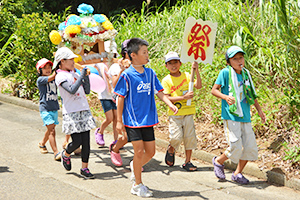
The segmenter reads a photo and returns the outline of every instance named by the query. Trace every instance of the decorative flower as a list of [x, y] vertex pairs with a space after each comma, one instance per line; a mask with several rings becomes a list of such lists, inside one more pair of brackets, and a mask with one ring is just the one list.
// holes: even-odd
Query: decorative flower
[[102, 16], [107, 20], [109, 20], [106, 15], [102, 14], [100, 15]]
[[60, 44], [60, 43], [62, 40], [61, 36], [58, 31], [54, 30], [52, 30], [49, 35], [50, 41], [54, 44], [56, 45]]
[[109, 20], [106, 20], [106, 21], [102, 23], [103, 28], [106, 30], [110, 30], [114, 29], [113, 25], [112, 24]]
[[82, 14], [92, 14], [94, 12], [94, 8], [90, 5], [88, 5], [84, 3], [83, 3], [79, 5], [77, 9], [78, 12]]
[[75, 58], [74, 57], [74, 62], [77, 63], [81, 61], [82, 61], [82, 59], [81, 55], [77, 54], [75, 54], [79, 57]]
[[66, 23], [67, 26], [72, 25], [80, 25], [81, 23], [81, 18], [75, 15], [73, 15], [69, 17], [67, 21], [67, 25]]
[[77, 34], [81, 32], [81, 29], [79, 25], [70, 25], [66, 27], [65, 32], [65, 33], [70, 35], [71, 34]]
[[63, 22], [59, 24], [58, 28], [61, 32], [62, 31], [66, 28], [66, 22]]
[[93, 16], [95, 21], [99, 23], [102, 23], [108, 19], [106, 18], [104, 18], [106, 17], [101, 14], [96, 14]]

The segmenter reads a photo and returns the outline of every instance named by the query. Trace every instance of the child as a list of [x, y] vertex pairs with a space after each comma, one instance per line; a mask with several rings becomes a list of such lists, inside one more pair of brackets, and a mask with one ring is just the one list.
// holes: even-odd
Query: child
[[[188, 171], [194, 171], [198, 169], [189, 161], [191, 160], [192, 150], [197, 148], [197, 141], [194, 124], [193, 116], [195, 113], [195, 105], [193, 101], [189, 107], [187, 104], [187, 100], [193, 98], [193, 91], [189, 92], [188, 90], [191, 77], [188, 72], [182, 73], [180, 70], [181, 63], [178, 54], [175, 52], [169, 52], [165, 57], [166, 68], [170, 71], [170, 74], [165, 77], [162, 81], [162, 83], [164, 90], [164, 94], [166, 94], [171, 102], [178, 106], [178, 112], [175, 116], [169, 109], [169, 119], [170, 143], [166, 152], [165, 161], [168, 166], [173, 166], [175, 161], [175, 152], [179, 147], [182, 141], [184, 144], [186, 157], [185, 162], [182, 166], [182, 168]], [[198, 68], [198, 62], [193, 62], [192, 66], [195, 70], [197, 78], [194, 85], [198, 89], [202, 88], [202, 83]]]
[[[98, 94], [98, 98], [99, 98], [103, 109], [105, 114], [105, 119], [102, 123], [100, 127], [96, 129], [95, 134], [96, 143], [102, 147], [106, 144], [105, 143], [103, 136], [104, 131], [107, 126], [112, 122], [113, 122], [114, 142], [115, 143], [117, 142], [118, 134], [116, 130], [116, 124], [117, 110], [115, 102], [113, 102], [112, 97], [112, 91], [111, 78], [109, 74], [108, 75], [108, 70], [107, 65], [103, 63], [100, 63], [95, 65], [98, 71], [100, 76], [104, 79], [106, 83], [106, 87], [104, 91], [103, 92]], [[114, 41], [111, 45], [111, 41], [107, 41], [103, 44], [105, 44], [105, 50], [106, 52], [110, 52], [114, 53], [114, 57], [118, 56], [117, 55], [116, 44]]]
[[236, 170], [232, 174], [231, 179], [236, 182], [242, 184], [246, 184], [250, 181], [241, 174], [248, 161], [255, 160], [258, 158], [258, 151], [254, 133], [251, 124], [250, 105], [254, 104], [255, 107], [264, 124], [266, 118], [257, 100], [254, 86], [252, 82], [252, 79], [248, 70], [244, 68], [245, 63], [244, 56], [245, 52], [239, 47], [235, 46], [231, 46], [227, 51], [225, 56], [228, 66], [221, 70], [211, 92], [215, 96], [222, 99], [222, 111], [221, 116], [224, 123], [224, 129], [227, 141], [229, 145], [224, 154], [221, 155], [212, 159], [215, 175], [220, 179], [225, 179], [224, 167], [224, 163], [229, 157], [233, 163], [238, 163]]
[[131, 180], [135, 180], [131, 189], [131, 193], [143, 197], [149, 197], [153, 195], [146, 186], [143, 185], [141, 177], [142, 166], [149, 162], [155, 153], [155, 140], [153, 126], [158, 124], [158, 117], [156, 109], [154, 94], [155, 94], [169, 106], [172, 111], [176, 114], [178, 110], [176, 106], [172, 104], [170, 100], [162, 93], [163, 89], [153, 70], [144, 66], [144, 65], [148, 63], [148, 50], [147, 48], [148, 44], [146, 41], [139, 38], [133, 38], [128, 42], [127, 47], [129, 57], [131, 61], [131, 66], [122, 73], [114, 91], [118, 95], [117, 108], [117, 130], [121, 133], [124, 125], [127, 133], [128, 141], [131, 142], [134, 150], [134, 156], [133, 160], [130, 164], [132, 172]]
[[[111, 66], [108, 72], [109, 74], [112, 78], [112, 83], [113, 87], [115, 87], [117, 83], [122, 72], [129, 67], [131, 63], [128, 56], [127, 51], [127, 44], [129, 41], [128, 39], [123, 42], [121, 46], [122, 48], [121, 53], [122, 57], [119, 61], [118, 64], [116, 63], [112, 65]], [[109, 148], [111, 155], [111, 159], [112, 163], [116, 166], [122, 166], [123, 162], [119, 151], [128, 141], [126, 131], [123, 131], [123, 135], [116, 141], [115, 141], [110, 144]]]
[[81, 156], [82, 162], [82, 166], [80, 173], [85, 179], [94, 178], [94, 175], [89, 172], [88, 163], [90, 151], [90, 130], [96, 127], [95, 122], [90, 111], [89, 105], [85, 95], [90, 93], [90, 86], [89, 79], [87, 75], [87, 68], [82, 69], [80, 76], [74, 72], [74, 60], [77, 56], [72, 51], [66, 47], [61, 47], [55, 54], [55, 59], [54, 66], [57, 71], [56, 79], [55, 80], [56, 84], [59, 88], [60, 93], [63, 100], [62, 106], [63, 112], [63, 122], [62, 131], [71, 136], [72, 140], [62, 152], [62, 164], [67, 171], [71, 170], [71, 165], [70, 154], [74, 151], [81, 145], [82, 147]]
[[38, 144], [41, 153], [48, 153], [47, 149], [45, 145], [48, 140], [52, 149], [54, 153], [54, 158], [57, 162], [61, 160], [61, 156], [57, 149], [55, 135], [56, 135], [55, 128], [56, 125], [59, 124], [58, 119], [58, 112], [59, 108], [57, 92], [57, 88], [54, 81], [56, 74], [54, 71], [52, 74], [52, 69], [53, 63], [45, 58], [43, 58], [37, 62], [36, 67], [38, 71], [39, 76], [37, 80], [37, 85], [39, 90], [40, 96], [40, 101], [39, 99], [40, 104], [39, 108], [41, 117], [45, 126], [47, 127], [47, 132], [46, 130], [43, 140]]

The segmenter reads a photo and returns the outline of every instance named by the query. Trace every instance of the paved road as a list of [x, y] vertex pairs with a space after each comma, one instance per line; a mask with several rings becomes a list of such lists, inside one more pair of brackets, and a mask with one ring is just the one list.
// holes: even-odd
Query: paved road
[[[100, 199], [140, 199], [140, 198], [130, 194], [131, 183], [129, 179], [130, 175], [129, 163], [133, 156], [132, 146], [128, 143], [122, 153], [124, 167], [115, 167], [111, 164], [108, 147], [100, 148], [95, 144], [93, 132], [91, 135], [91, 153], [89, 165], [91, 171], [97, 177], [93, 180], [83, 180], [79, 175], [79, 171], [81, 164], [80, 157], [72, 156], [72, 171], [66, 172], [59, 162], [54, 161], [52, 152], [49, 144], [46, 145], [50, 153], [46, 154], [40, 154], [37, 144], [44, 134], [45, 129], [39, 116], [39, 112], [2, 102], [0, 103], [0, 199]], [[182, 158], [176, 157], [176, 162], [174, 167], [170, 168], [164, 164], [164, 152], [158, 151], [153, 159], [146, 165], [143, 174], [144, 183], [152, 190], [156, 199], [232, 199], [236, 200], [241, 199], [269, 200], [284, 199], [300, 199], [300, 192], [288, 188], [271, 185], [262, 180], [252, 177], [247, 176], [251, 182], [248, 186], [241, 186], [230, 181], [231, 172], [226, 170], [227, 182], [220, 182], [215, 178], [211, 163], [195, 162], [200, 169], [196, 172], [188, 173], [178, 167], [184, 162]], [[61, 131], [60, 124], [57, 128], [57, 143], [60, 148], [65, 136]], [[113, 139], [111, 134], [105, 134], [106, 143], [109, 144]]]

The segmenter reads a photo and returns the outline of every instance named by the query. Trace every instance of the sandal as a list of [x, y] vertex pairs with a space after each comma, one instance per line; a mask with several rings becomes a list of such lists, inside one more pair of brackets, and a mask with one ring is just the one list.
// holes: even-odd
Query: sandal
[[48, 151], [45, 145], [43, 146], [39, 143], [38, 145], [41, 153], [44, 154], [48, 153]]
[[197, 171], [197, 166], [195, 166], [190, 162], [183, 164], [181, 167], [187, 171]]
[[165, 163], [170, 166], [170, 167], [174, 165], [175, 161], [175, 150], [174, 153], [169, 153], [168, 151], [170, 146], [169, 144], [167, 151], [166, 152], [165, 159]]
[[54, 156], [54, 160], [59, 161], [61, 161], [61, 152], [59, 152]]

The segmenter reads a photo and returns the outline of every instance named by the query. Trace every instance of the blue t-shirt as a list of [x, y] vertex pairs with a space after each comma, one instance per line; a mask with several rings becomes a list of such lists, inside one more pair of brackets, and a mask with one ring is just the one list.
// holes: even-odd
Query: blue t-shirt
[[151, 127], [158, 124], [158, 118], [155, 101], [155, 97], [154, 95], [163, 90], [163, 88], [155, 73], [152, 69], [144, 67], [144, 72], [142, 73], [137, 72], [135, 68], [132, 65], [122, 73], [115, 87], [114, 92], [118, 95], [124, 97], [123, 120], [124, 126], [131, 128]]
[[[222, 119], [235, 121], [242, 122], [251, 122], [250, 108], [250, 104], [247, 101], [243, 91], [243, 81], [242, 76], [241, 74], [237, 74], [238, 84], [239, 88], [238, 90], [240, 91], [236, 91], [237, 98], [240, 98], [240, 104], [243, 111], [243, 116], [242, 118], [232, 115], [229, 111], [229, 106], [225, 99], [224, 101], [222, 98], [222, 110], [221, 117]], [[229, 86], [228, 88], [229, 82], [229, 68], [225, 68], [220, 71], [220, 72], [216, 81], [215, 84], [221, 85], [221, 93], [227, 95], [229, 94]]]
[[39, 103], [40, 101], [39, 110], [42, 111], [54, 111], [59, 110], [58, 97], [57, 92], [57, 88], [54, 80], [49, 82], [48, 81], [48, 76], [39, 76], [37, 80], [37, 84], [39, 91], [40, 96]]

